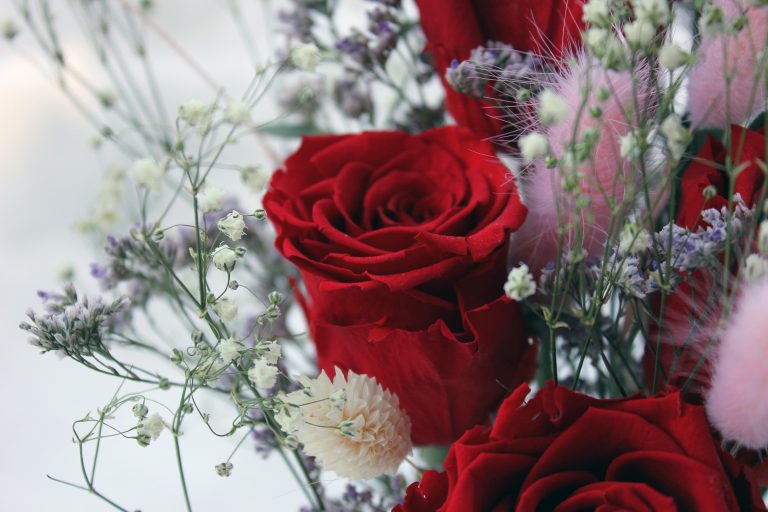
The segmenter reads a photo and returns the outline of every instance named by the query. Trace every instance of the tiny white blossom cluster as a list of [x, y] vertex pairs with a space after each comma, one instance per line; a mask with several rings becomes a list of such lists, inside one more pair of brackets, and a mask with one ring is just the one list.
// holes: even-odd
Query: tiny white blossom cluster
[[400, 409], [398, 397], [378, 384], [375, 378], [349, 371], [346, 378], [341, 370], [337, 368], [333, 380], [323, 371], [315, 380], [303, 376], [298, 379], [305, 389], [282, 396], [283, 404], [276, 418], [285, 432], [295, 437], [304, 447], [306, 453], [315, 457], [322, 466], [342, 477], [353, 479], [369, 479], [385, 474], [393, 474], [411, 451], [411, 423], [406, 413]]
[[233, 241], [238, 241], [244, 236], [246, 227], [243, 215], [236, 210], [233, 211], [218, 221], [217, 225], [220, 231]]
[[536, 292], [536, 283], [527, 265], [522, 263], [509, 272], [507, 280], [504, 286], [505, 294], [513, 300], [520, 301], [535, 294]]
[[164, 170], [156, 160], [152, 158], [145, 158], [136, 161], [131, 168], [130, 173], [138, 185], [149, 190], [156, 190], [161, 187]]

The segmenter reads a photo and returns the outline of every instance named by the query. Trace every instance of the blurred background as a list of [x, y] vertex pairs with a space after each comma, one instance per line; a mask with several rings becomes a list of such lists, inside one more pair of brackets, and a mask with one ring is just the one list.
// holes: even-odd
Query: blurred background
[[[36, 291], [58, 289], [68, 268], [75, 272], [77, 282], [90, 284], [93, 293], [98, 289], [89, 276], [89, 264], [98, 259], [102, 245], [79, 234], [73, 227], [92, 214], [91, 205], [110, 166], [130, 163], [106, 143], [96, 151], [90, 142], [98, 133], [57, 87], [55, 70], [21, 22], [16, 0], [1, 0], [0, 21], [14, 20], [21, 30], [13, 42], [0, 42], [0, 217], [6, 219], [0, 230], [3, 263], [0, 267], [0, 280], [4, 292], [0, 301], [0, 336], [5, 347], [0, 435], [3, 440], [0, 510], [25, 511], [61, 510], [102, 511], [109, 507], [84, 491], [48, 480], [47, 475], [78, 484], [82, 484], [77, 447], [72, 441], [72, 423], [109, 400], [118, 386], [117, 379], [101, 376], [51, 354], [41, 356], [18, 327], [28, 307], [40, 308]], [[190, 97], [212, 102], [219, 91], [238, 96], [252, 79], [254, 64], [275, 51], [269, 34], [263, 30], [266, 14], [279, 8], [279, 2], [241, 2], [243, 11], [234, 11], [236, 3], [224, 0], [164, 0], [157, 3], [150, 16], [157, 29], [147, 33], [150, 56], [170, 112]], [[181, 441], [185, 466], [195, 510], [235, 510], [245, 507], [265, 511], [296, 510], [305, 502], [302, 492], [279, 459], [264, 460], [250, 447], [245, 447], [233, 457], [234, 470], [230, 478], [217, 477], [213, 467], [226, 459], [240, 438], [214, 438], [199, 421], [188, 421]], [[101, 492], [131, 510], [156, 511], [181, 510], [183, 506], [171, 437], [167, 432], [145, 449], [130, 441], [106, 443], [95, 483]], [[101, 69], [70, 9], [75, 2], [56, 0], [49, 3], [66, 60], [85, 76], [99, 82]], [[238, 151], [258, 164], [270, 165], [255, 143], [241, 142]], [[202, 397], [215, 423], [218, 412], [231, 416], [231, 411], [211, 397]], [[179, 51], [200, 67], [196, 71]]]

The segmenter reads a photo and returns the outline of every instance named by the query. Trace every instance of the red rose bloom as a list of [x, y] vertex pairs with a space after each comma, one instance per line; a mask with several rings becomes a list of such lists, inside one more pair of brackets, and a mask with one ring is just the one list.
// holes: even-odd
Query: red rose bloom
[[355, 135], [309, 137], [274, 176], [263, 203], [277, 231], [276, 247], [301, 270], [309, 299], [304, 304], [320, 367], [328, 372], [335, 366], [376, 377], [383, 386], [396, 393], [413, 423], [413, 439], [416, 444], [450, 443], [468, 427], [485, 420], [489, 411], [503, 399], [504, 387], [514, 387], [532, 376], [535, 353], [524, 331], [518, 305], [502, 294], [509, 234], [520, 226], [526, 215], [511, 174], [493, 155], [493, 147], [459, 127], [445, 127], [414, 136], [399, 132], [372, 132]]
[[766, 510], [749, 472], [736, 463], [711, 435], [703, 408], [685, 403], [678, 393], [656, 398], [635, 397], [616, 400], [600, 400], [549, 384], [526, 404], [529, 388], [523, 384], [502, 405], [493, 428], [479, 426], [465, 433], [450, 449], [443, 473], [426, 472], [421, 482], [410, 485], [403, 504], [395, 507], [394, 512], [537, 511], [573, 512], [587, 510], [624, 510], [656, 512], [688, 511], [711, 512]]
[[498, 118], [498, 113], [489, 103], [455, 92], [445, 80], [445, 71], [454, 59], [459, 61], [466, 60], [473, 49], [490, 41], [496, 41], [510, 44], [517, 50], [558, 57], [579, 40], [582, 27], [582, 6], [585, 0], [416, 0], [420, 13], [420, 21], [427, 39], [427, 50], [432, 56], [436, 70], [442, 81], [446, 92], [446, 107], [459, 125], [467, 126], [483, 138], [501, 134], [501, 122]]
[[[695, 271], [666, 298], [664, 313], [661, 353], [661, 371], [658, 376], [657, 389], [663, 390], [668, 384], [681, 389], [701, 358], [701, 348], [691, 343], [692, 325], [696, 333], [706, 327], [709, 317], [715, 318], [712, 308], [720, 305], [710, 303], [720, 295], [712, 291], [714, 286], [722, 286], [721, 282], [715, 283], [708, 270]], [[728, 178], [723, 169], [728, 153], [727, 148], [718, 140], [709, 135], [695, 158], [683, 172], [676, 224], [692, 230], [702, 227], [702, 211], [711, 208], [720, 209], [728, 205]], [[734, 125], [732, 129], [732, 146], [731, 155], [734, 167], [744, 166], [736, 177], [733, 194], [739, 193], [746, 204], [752, 206], [759, 199], [763, 184], [763, 173], [756, 161], [765, 159], [765, 138], [762, 133]], [[654, 355], [658, 337], [658, 325], [651, 324], [649, 340], [651, 350], [646, 351], [644, 362], [646, 382], [653, 382], [655, 359]], [[709, 367], [705, 363], [697, 372], [692, 389], [697, 395], [707, 383], [709, 376]], [[714, 187], [715, 195], [708, 199], [703, 195], [706, 187]], [[657, 314], [661, 306], [658, 297], [655, 301]]]

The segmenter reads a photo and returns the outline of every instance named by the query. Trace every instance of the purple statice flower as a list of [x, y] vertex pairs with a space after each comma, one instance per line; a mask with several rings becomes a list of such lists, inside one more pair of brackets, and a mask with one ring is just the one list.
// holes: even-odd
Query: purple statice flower
[[369, 38], [359, 31], [354, 30], [351, 35], [343, 38], [336, 43], [336, 49], [343, 55], [348, 57], [363, 68], [368, 68], [372, 65], [373, 60], [369, 46]]
[[334, 98], [345, 115], [351, 118], [359, 118], [371, 113], [373, 108], [373, 104], [371, 96], [370, 88], [358, 74], [347, 73], [337, 80], [334, 85]]

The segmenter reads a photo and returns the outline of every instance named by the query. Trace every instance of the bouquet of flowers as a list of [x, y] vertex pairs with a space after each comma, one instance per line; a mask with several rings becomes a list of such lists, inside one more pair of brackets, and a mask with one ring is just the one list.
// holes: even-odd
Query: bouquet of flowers
[[[155, 80], [145, 33], [160, 30], [152, 19], [152, 1], [72, 2], [105, 69], [109, 87], [99, 87], [74, 69], [60, 43], [49, 3], [18, 1], [20, 17], [53, 66], [63, 90], [99, 131], [98, 143], [112, 143], [124, 153], [127, 171], [111, 169], [83, 231], [103, 242], [105, 251], [91, 269], [103, 292], [89, 297], [69, 283], [59, 292], [38, 292], [43, 303], [21, 326], [36, 347], [116, 378], [113, 399], [73, 425], [85, 489], [119, 511], [129, 509], [108, 497], [109, 481], [93, 485], [100, 445], [130, 442], [150, 450], [160, 435], [172, 436], [186, 509], [193, 510], [194, 496], [183, 475], [184, 430], [202, 425], [216, 435], [241, 438], [232, 455], [214, 468], [224, 478], [236, 470], [232, 457], [254, 449], [270, 464], [288, 464], [312, 511], [423, 511], [765, 510], [760, 489], [768, 480], [762, 457], [768, 447], [768, 315], [768, 233], [766, 109], [768, 0], [355, 0], [289, 0], [262, 11], [264, 26], [281, 44], [256, 66], [252, 82], [239, 96], [220, 90], [209, 98], [186, 100], [168, 117], [162, 85]], [[232, 404], [232, 417], [223, 432], [197, 403], [202, 392]], [[242, 162], [230, 149], [234, 143], [259, 148], [263, 162]], [[19, 29], [6, 22], [2, 32], [13, 45]], [[145, 88], [128, 71], [136, 67], [147, 77]]]

